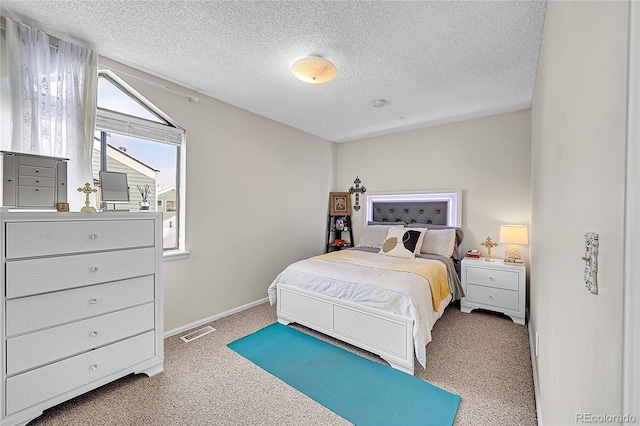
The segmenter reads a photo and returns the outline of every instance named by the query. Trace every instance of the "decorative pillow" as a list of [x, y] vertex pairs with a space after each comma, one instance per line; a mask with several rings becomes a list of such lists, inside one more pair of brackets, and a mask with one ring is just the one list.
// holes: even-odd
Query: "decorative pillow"
[[439, 255], [447, 257], [451, 257], [454, 253], [456, 233], [455, 229], [444, 229], [440, 230], [428, 229], [424, 238], [420, 253]]
[[420, 230], [398, 228], [396, 229], [390, 229], [384, 242], [380, 250], [379, 254], [409, 259], [415, 258], [416, 250], [421, 247], [419, 244], [423, 238], [424, 232]]
[[395, 228], [403, 228], [404, 225], [400, 224], [401, 225], [374, 225], [366, 226], [363, 230], [362, 234], [358, 242], [358, 247], [381, 248], [387, 236], [389, 230]]
[[414, 251], [414, 253], [417, 257], [420, 254], [424, 239], [426, 235], [427, 229], [428, 228], [413, 227], [405, 226], [405, 230], [411, 230], [420, 232], [420, 236]]

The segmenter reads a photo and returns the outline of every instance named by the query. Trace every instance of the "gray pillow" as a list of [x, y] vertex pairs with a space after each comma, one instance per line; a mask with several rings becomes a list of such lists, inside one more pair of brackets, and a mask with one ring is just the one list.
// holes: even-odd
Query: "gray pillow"
[[[463, 240], [464, 234], [462, 229], [458, 227], [454, 227], [445, 225], [441, 225], [418, 223], [413, 223], [405, 225], [406, 227], [413, 228], [426, 228], [435, 230], [448, 229], [455, 229], [456, 233], [454, 250], [451, 257], [456, 260], [460, 260], [459, 251], [459, 247]], [[426, 241], [426, 235], [425, 238]]]
[[385, 225], [371, 225], [364, 227], [362, 234], [358, 242], [357, 247], [365, 247], [376, 248], [380, 249], [387, 237], [389, 229], [396, 228], [404, 228], [404, 224], [391, 224], [385, 223]]

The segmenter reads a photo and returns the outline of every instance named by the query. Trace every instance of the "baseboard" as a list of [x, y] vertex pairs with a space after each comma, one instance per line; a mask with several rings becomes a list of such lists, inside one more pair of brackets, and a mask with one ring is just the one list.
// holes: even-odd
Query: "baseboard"
[[533, 335], [533, 331], [530, 320], [529, 318], [528, 328], [530, 347], [533, 380], [534, 386], [534, 391], [536, 407], [537, 421], [538, 426], [543, 426], [541, 404], [539, 387], [537, 369], [537, 361], [535, 351], [535, 340]]
[[219, 319], [242, 311], [258, 305], [268, 301], [268, 297], [237, 307], [209, 317], [205, 318], [165, 332], [164, 337], [165, 339], [172, 336], [179, 334], [186, 331], [214, 321]]

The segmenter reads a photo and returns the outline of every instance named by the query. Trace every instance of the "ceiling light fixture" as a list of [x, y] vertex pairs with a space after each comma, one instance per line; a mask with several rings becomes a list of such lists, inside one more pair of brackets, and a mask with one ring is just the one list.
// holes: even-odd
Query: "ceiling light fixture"
[[387, 103], [388, 102], [384, 99], [377, 99], [372, 102], [373, 107], [377, 108], [381, 108], [385, 106]]
[[331, 80], [335, 77], [337, 70], [336, 66], [331, 62], [322, 58], [314, 56], [309, 56], [295, 62], [292, 67], [292, 71], [295, 76], [302, 81], [314, 84], [318, 84], [327, 82]]

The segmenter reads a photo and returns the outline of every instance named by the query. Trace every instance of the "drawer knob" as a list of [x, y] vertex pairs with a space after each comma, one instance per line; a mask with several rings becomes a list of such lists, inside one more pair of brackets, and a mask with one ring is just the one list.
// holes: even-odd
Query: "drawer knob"
[[494, 300], [494, 297], [491, 295], [490, 295], [487, 297], [491, 300]]
[[91, 371], [96, 371], [98, 369], [98, 365], [94, 364], [95, 365], [91, 365], [90, 368]]
[[98, 235], [94, 233], [93, 233], [89, 235], [89, 238], [92, 239], [97, 239], [98, 237]]
[[95, 266], [93, 267], [91, 267], [90, 270], [92, 272], [97, 272], [99, 268]]
[[96, 337], [98, 334], [98, 332], [96, 331], [92, 331], [90, 334], [91, 337]]
[[494, 281], [495, 281], [495, 279], [492, 275], [491, 277], [490, 275], [489, 280]]
[[91, 304], [97, 304], [97, 299], [93, 298], [95, 299], [92, 299], [88, 302]]

